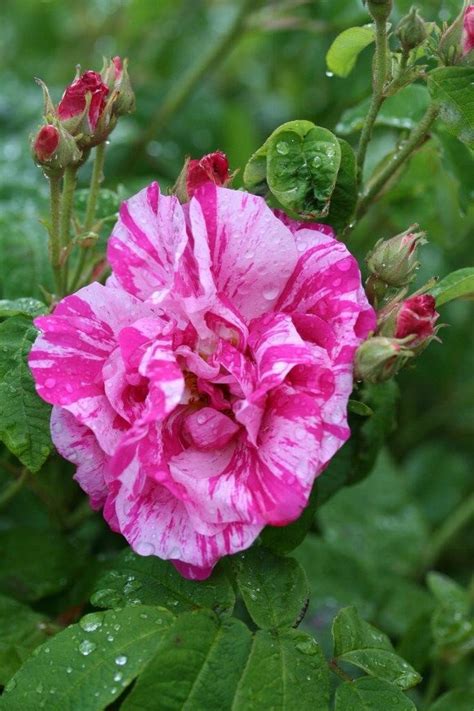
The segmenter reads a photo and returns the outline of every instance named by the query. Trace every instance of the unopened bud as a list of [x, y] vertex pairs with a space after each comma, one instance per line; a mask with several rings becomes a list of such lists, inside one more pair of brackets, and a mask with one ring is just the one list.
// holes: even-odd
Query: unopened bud
[[371, 252], [367, 255], [366, 262], [371, 273], [385, 284], [392, 287], [404, 287], [414, 279], [419, 263], [417, 259], [417, 247], [427, 242], [424, 233], [414, 231], [416, 225], [406, 231], [388, 240], [379, 240]]
[[227, 157], [222, 151], [217, 151], [206, 155], [199, 159], [187, 159], [174, 187], [173, 192], [182, 203], [187, 202], [202, 185], [210, 182], [220, 186], [226, 186], [233, 177], [229, 172], [229, 165]]
[[356, 352], [355, 361], [355, 378], [369, 383], [380, 383], [394, 376], [406, 363], [414, 354], [407, 346], [407, 339], [399, 339], [380, 336], [376, 336], [366, 340], [359, 347]]
[[423, 43], [427, 37], [427, 30], [426, 25], [423, 19], [419, 14], [417, 8], [413, 6], [410, 11], [400, 22], [397, 28], [396, 33], [403, 49], [407, 52], [417, 47]]
[[54, 125], [48, 124], [41, 127], [31, 140], [31, 146], [33, 158], [37, 164], [41, 165], [44, 171], [48, 176], [61, 175], [66, 167], [73, 164], [77, 164], [81, 158], [81, 152], [78, 148], [74, 139], [58, 122]]
[[437, 51], [442, 62], [447, 66], [456, 65], [462, 60], [463, 56], [469, 53], [469, 49], [470, 43], [466, 26], [472, 22], [470, 18], [473, 6], [469, 6], [461, 11], [453, 23], [446, 28], [441, 36]]
[[392, 336], [398, 339], [408, 339], [409, 348], [417, 355], [436, 337], [437, 329], [435, 325], [439, 315], [435, 308], [435, 298], [429, 294], [418, 294], [398, 303], [388, 306], [379, 314], [380, 334], [386, 336]]

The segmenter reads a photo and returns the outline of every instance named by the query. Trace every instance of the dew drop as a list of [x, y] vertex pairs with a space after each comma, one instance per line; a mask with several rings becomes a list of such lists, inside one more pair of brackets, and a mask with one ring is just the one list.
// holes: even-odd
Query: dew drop
[[268, 286], [263, 289], [263, 295], [266, 300], [272, 300], [276, 298], [279, 292], [279, 287]]
[[327, 72], [325, 73], [328, 78], [332, 78], [334, 75], [334, 73], [328, 70], [329, 71], [325, 71]]
[[124, 675], [120, 672], [116, 672], [113, 678], [114, 681], [118, 682], [122, 680], [123, 676]]
[[126, 655], [120, 655], [115, 658], [115, 663], [119, 666], [123, 666], [127, 664], [128, 659]]
[[288, 144], [284, 141], [281, 141], [277, 143], [276, 148], [277, 153], [281, 155], [287, 155], [289, 152], [289, 148]]
[[102, 626], [102, 616], [97, 613], [92, 613], [85, 616], [80, 620], [79, 624], [81, 628], [85, 631], [90, 632], [96, 631], [98, 629]]
[[136, 544], [135, 550], [139, 555], [144, 556], [149, 556], [154, 554], [155, 550], [154, 545], [151, 543], [143, 541]]
[[84, 640], [80, 643], [79, 647], [79, 651], [83, 656], [87, 656], [93, 652], [96, 648], [96, 644], [92, 642], [89, 640]]

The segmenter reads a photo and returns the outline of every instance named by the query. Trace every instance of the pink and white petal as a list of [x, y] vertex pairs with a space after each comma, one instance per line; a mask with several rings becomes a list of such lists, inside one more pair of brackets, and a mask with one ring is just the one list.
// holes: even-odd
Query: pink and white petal
[[107, 255], [115, 276], [123, 289], [142, 299], [150, 297], [153, 292], [164, 289], [168, 291], [172, 287], [176, 270], [188, 240], [183, 210], [177, 198], [161, 195], [157, 182], [152, 184], [124, 202], [120, 208], [119, 217], [108, 243]]
[[286, 226], [275, 216], [262, 198], [246, 193], [219, 187], [209, 182], [198, 190], [191, 201], [199, 203], [205, 221], [214, 278], [218, 293], [224, 294], [246, 321], [271, 310], [274, 306], [297, 262], [297, 254], [294, 238]]
[[210, 407], [205, 407], [193, 412], [186, 419], [185, 428], [193, 445], [202, 450], [212, 450], [221, 449], [227, 445], [239, 430], [239, 427], [226, 415]]
[[62, 408], [55, 405], [52, 410], [51, 421], [51, 429], [52, 439], [58, 452], [66, 459], [77, 466], [76, 472], [74, 476], [83, 490], [88, 494], [92, 508], [97, 510], [102, 507], [106, 499], [108, 490], [104, 477], [104, 471], [107, 464], [108, 458], [99, 445], [95, 436], [90, 429], [79, 423], [74, 416]]
[[153, 342], [146, 352], [139, 366], [139, 373], [149, 379], [149, 389], [146, 401], [146, 409], [143, 414], [143, 419], [147, 422], [163, 421], [178, 405], [182, 400], [185, 389], [185, 383], [182, 371], [177, 363], [172, 348], [172, 335], [162, 335]]
[[252, 400], [258, 401], [263, 394], [282, 383], [290, 371], [297, 365], [314, 363], [313, 351], [303, 340], [296, 329], [290, 316], [282, 313], [268, 314], [251, 322], [249, 343], [257, 368], [257, 389], [252, 395]]
[[260, 533], [262, 526], [254, 526], [234, 524], [220, 526], [216, 534], [208, 536], [197, 532], [183, 502], [177, 498], [166, 488], [148, 479], [138, 493], [136, 482], [140, 475], [140, 464], [136, 456], [129, 463], [120, 476], [121, 485], [115, 500], [115, 509], [120, 530], [135, 551], [142, 555], [156, 555], [164, 559], [169, 559], [182, 566], [180, 571], [200, 580], [210, 573], [214, 566], [221, 557], [247, 548]]

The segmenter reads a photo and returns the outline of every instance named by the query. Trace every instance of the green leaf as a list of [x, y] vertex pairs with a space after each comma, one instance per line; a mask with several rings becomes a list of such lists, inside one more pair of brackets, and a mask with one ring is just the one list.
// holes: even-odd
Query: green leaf
[[46, 630], [49, 622], [45, 616], [32, 610], [28, 607], [8, 597], [0, 595], [0, 685], [6, 685], [10, 678], [18, 669], [26, 658], [30, 655], [34, 648], [44, 642], [47, 637]]
[[[389, 572], [400, 576], [416, 572], [422, 562], [428, 535], [427, 526], [417, 507], [408, 495], [403, 477], [385, 452], [379, 458], [376, 466], [371, 475], [362, 482], [350, 488], [340, 490], [334, 498], [318, 509], [317, 518], [325, 539], [335, 547], [374, 569], [380, 574]], [[329, 469], [323, 476], [328, 476]]]
[[438, 67], [429, 73], [428, 82], [428, 87], [434, 100], [440, 102], [441, 108], [440, 116], [448, 130], [469, 146], [474, 149], [474, 94], [473, 90], [474, 76], [474, 67], [466, 66]]
[[292, 630], [277, 632], [258, 631], [254, 637], [243, 623], [234, 619], [219, 620], [209, 611], [182, 614], [167, 635], [157, 654], [141, 676], [122, 706], [123, 711], [169, 711], [181, 709], [218, 709], [222, 711], [247, 711], [251, 709], [273, 709], [277, 711], [291, 711], [303, 708], [312, 708], [316, 711], [326, 711], [328, 707], [328, 675], [325, 660], [317, 644], [306, 634]]
[[263, 629], [274, 629], [294, 626], [307, 602], [309, 597], [308, 583], [304, 571], [295, 559], [277, 556], [264, 548], [260, 547], [251, 549], [242, 554], [233, 557], [232, 561], [237, 568], [236, 579], [238, 587], [248, 611], [254, 622]]
[[374, 414], [372, 409], [368, 405], [363, 402], [353, 399], [348, 400], [348, 410], [360, 416], [364, 417], [368, 417]]
[[163, 638], [165, 630], [173, 622], [173, 616], [168, 611], [148, 606], [139, 606], [115, 611], [87, 614], [79, 623], [70, 626], [36, 650], [10, 682], [2, 699], [2, 711], [35, 711], [43, 706], [50, 711], [75, 711], [80, 708], [89, 711], [99, 711], [112, 703], [144, 668], [152, 657]]
[[470, 298], [474, 297], [474, 267], [467, 267], [455, 271], [445, 277], [436, 284], [429, 292], [436, 299], [436, 306], [440, 306], [457, 298]]
[[16, 527], [0, 532], [0, 592], [4, 593], [23, 601], [35, 601], [63, 590], [71, 580], [81, 561], [81, 557], [65, 538], [52, 529], [40, 531], [23, 527]]
[[429, 711], [471, 711], [474, 707], [474, 689], [470, 688], [458, 688], [450, 691], [444, 694], [429, 707]]
[[340, 611], [334, 620], [332, 631], [334, 643], [334, 656], [339, 660], [353, 664], [372, 676], [383, 679], [392, 683], [403, 689], [410, 688], [421, 681], [420, 675], [404, 660], [396, 654], [388, 637], [360, 617], [355, 607], [349, 607]]
[[38, 214], [31, 216], [31, 206], [27, 211], [24, 205], [20, 208], [14, 209], [2, 207], [0, 215], [0, 298], [5, 299], [14, 299], [29, 296], [41, 299], [42, 295], [39, 285], [52, 290], [52, 282], [51, 271], [48, 258], [47, 237], [46, 231], [40, 224]]
[[93, 605], [101, 608], [118, 607], [133, 604], [138, 600], [143, 604], [151, 604], [166, 607], [176, 613], [201, 608], [209, 608], [219, 614], [231, 614], [235, 603], [235, 597], [231, 584], [222, 571], [216, 570], [208, 580], [197, 583], [182, 577], [170, 562], [162, 560], [154, 556], [139, 556], [128, 549], [119, 554], [113, 563], [113, 568], [105, 573], [97, 582], [91, 600]]
[[329, 49], [326, 56], [326, 61], [328, 69], [334, 74], [341, 77], [347, 77], [351, 72], [361, 51], [371, 44], [375, 39], [375, 33], [373, 25], [363, 27], [353, 27], [345, 30], [336, 37]]
[[[411, 130], [417, 125], [423, 116], [430, 102], [429, 93], [424, 85], [412, 84], [402, 89], [393, 96], [388, 97], [383, 104], [374, 125], [403, 130]], [[336, 133], [344, 136], [362, 130], [370, 105], [370, 98], [345, 111], [336, 127]]]
[[438, 129], [435, 136], [439, 140], [442, 151], [443, 163], [446, 169], [454, 176], [458, 183], [460, 205], [464, 214], [467, 214], [474, 199], [474, 170], [472, 169], [474, 156], [473, 151], [467, 146], [445, 130]]
[[170, 630], [158, 652], [139, 679], [132, 692], [122, 706], [123, 711], [131, 710], [152, 711], [178, 709], [230, 709], [252, 645], [252, 634], [240, 620], [228, 619], [221, 622], [209, 611], [181, 614]]
[[50, 406], [41, 400], [36, 393], [32, 377], [27, 362], [27, 357], [37, 333], [30, 320], [19, 315], [0, 323], [0, 438], [10, 450], [27, 467], [34, 472], [39, 470], [51, 451], [52, 447], [49, 424]]
[[474, 620], [471, 613], [471, 603], [469, 593], [454, 581], [446, 576], [436, 572], [430, 572], [427, 577], [427, 584], [439, 603], [432, 616], [431, 627], [435, 643], [444, 651], [444, 656], [452, 661], [456, 661], [474, 649]]
[[313, 485], [308, 504], [298, 519], [292, 523], [286, 526], [266, 526], [261, 535], [262, 542], [266, 547], [279, 554], [285, 554], [293, 550], [303, 542], [314, 521], [314, 515], [318, 504], [317, 487]]
[[33, 317], [47, 313], [48, 307], [42, 302], [32, 298], [25, 297], [12, 300], [0, 300], [0, 318], [4, 318], [21, 315]]
[[336, 692], [335, 703], [335, 711], [382, 711], [416, 711], [416, 707], [410, 699], [404, 695], [402, 691], [388, 682], [378, 679], [367, 677], [362, 677], [350, 683], [345, 683], [339, 686]]
[[323, 221], [332, 226], [338, 232], [342, 232], [345, 227], [350, 223], [357, 201], [358, 194], [357, 185], [357, 167], [355, 154], [351, 146], [344, 140], [338, 138], [341, 151], [341, 163], [333, 193], [332, 193], [329, 212], [327, 216]]
[[244, 183], [248, 189], [261, 194], [265, 193], [266, 185], [281, 207], [304, 219], [326, 216], [329, 211], [330, 200], [334, 189], [341, 161], [341, 150], [338, 140], [331, 132], [308, 121], [299, 120], [286, 123], [275, 130], [260, 149], [251, 158], [244, 171]]

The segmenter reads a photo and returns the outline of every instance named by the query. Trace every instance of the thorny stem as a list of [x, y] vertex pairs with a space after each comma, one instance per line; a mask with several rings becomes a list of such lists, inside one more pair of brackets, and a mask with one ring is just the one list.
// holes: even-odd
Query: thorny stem
[[11, 482], [4, 490], [0, 495], [0, 509], [2, 508], [18, 493], [25, 483], [28, 477], [29, 472], [25, 467], [20, 473], [18, 477]]
[[[90, 231], [94, 223], [98, 196], [100, 191], [100, 186], [103, 179], [103, 172], [105, 157], [105, 151], [106, 143], [104, 142], [97, 146], [91, 179], [84, 225], [84, 232]], [[76, 268], [70, 283], [70, 290], [73, 291], [77, 286], [80, 280], [87, 259], [88, 249], [84, 247], [81, 248]]]
[[51, 217], [49, 229], [49, 252], [57, 291], [61, 292], [61, 283], [62, 277], [61, 262], [60, 222], [61, 202], [61, 178], [55, 176], [49, 178], [50, 190], [50, 211]]
[[425, 562], [426, 569], [430, 569], [435, 563], [455, 536], [472, 520], [474, 520], [474, 493], [469, 498], [463, 501], [447, 518], [439, 529], [433, 535], [426, 555]]
[[135, 156], [158, 133], [160, 129], [168, 123], [172, 117], [181, 107], [199, 84], [205, 75], [218, 65], [228, 54], [246, 30], [246, 17], [259, 6], [261, 0], [244, 0], [231, 25], [208, 51], [182, 75], [181, 79], [173, 85], [156, 112], [150, 119], [148, 128], [143, 133], [140, 139], [134, 146]]
[[428, 108], [424, 116], [418, 125], [412, 131], [402, 146], [393, 158], [379, 174], [359, 200], [355, 214], [356, 219], [360, 219], [365, 213], [368, 207], [378, 196], [387, 183], [400, 167], [423, 142], [428, 134], [430, 128], [438, 116], [439, 108], [436, 103], [432, 103]]
[[387, 76], [388, 64], [388, 51], [387, 24], [385, 19], [375, 18], [375, 30], [376, 34], [375, 39], [376, 46], [375, 53], [373, 79], [373, 91], [371, 103], [360, 138], [357, 154], [358, 175], [359, 183], [362, 179], [362, 174], [368, 145], [371, 138], [373, 127], [379, 111], [385, 98], [384, 93], [384, 87]]
[[[60, 225], [60, 238], [61, 250], [64, 251], [68, 248], [70, 235], [70, 229], [73, 205], [74, 193], [76, 185], [76, 179], [77, 167], [73, 166], [68, 166], [65, 171], [63, 182], [62, 205]], [[64, 293], [67, 288], [67, 259], [61, 254], [62, 270], [62, 292]]]

